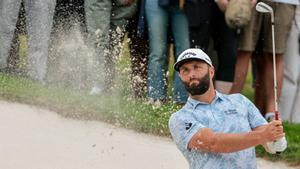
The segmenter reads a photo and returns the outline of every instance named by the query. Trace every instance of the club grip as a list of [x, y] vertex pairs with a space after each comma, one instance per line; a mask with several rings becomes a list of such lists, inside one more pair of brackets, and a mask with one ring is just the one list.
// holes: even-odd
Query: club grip
[[279, 120], [279, 111], [275, 111], [275, 120]]

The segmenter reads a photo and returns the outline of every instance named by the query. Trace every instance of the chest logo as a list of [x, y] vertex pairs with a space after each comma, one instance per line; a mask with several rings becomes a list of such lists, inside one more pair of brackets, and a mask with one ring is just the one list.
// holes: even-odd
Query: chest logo
[[238, 113], [236, 109], [229, 109], [226, 111], [224, 112], [229, 115], [232, 114], [237, 114]]
[[188, 130], [191, 128], [192, 124], [193, 123], [185, 123], [185, 129]]

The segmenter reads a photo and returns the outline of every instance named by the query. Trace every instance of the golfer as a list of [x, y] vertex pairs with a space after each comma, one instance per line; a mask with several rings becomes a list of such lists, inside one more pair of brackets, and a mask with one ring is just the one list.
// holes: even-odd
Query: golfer
[[226, 95], [222, 94], [215, 90], [213, 83], [213, 79], [215, 72], [214, 68], [210, 59], [201, 49], [188, 49], [179, 55], [178, 59], [173, 68], [179, 73], [181, 80], [189, 93], [189, 97], [187, 102], [182, 109], [172, 115], [169, 121], [169, 127], [174, 141], [187, 160], [191, 169], [255, 169], [256, 165], [255, 146], [262, 145], [270, 153], [282, 152], [286, 149], [287, 145], [281, 121], [276, 119], [269, 123], [264, 119], [258, 110], [247, 98], [240, 94]]

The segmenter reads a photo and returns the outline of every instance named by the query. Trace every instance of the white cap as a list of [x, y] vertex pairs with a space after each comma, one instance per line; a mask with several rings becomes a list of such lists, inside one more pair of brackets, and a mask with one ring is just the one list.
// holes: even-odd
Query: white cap
[[189, 60], [200, 60], [205, 62], [209, 65], [212, 66], [212, 62], [208, 55], [201, 50], [202, 49], [194, 48], [189, 48], [191, 49], [187, 49], [180, 54], [178, 58], [176, 63], [174, 65], [174, 69], [177, 71], [179, 71], [179, 67], [184, 63]]

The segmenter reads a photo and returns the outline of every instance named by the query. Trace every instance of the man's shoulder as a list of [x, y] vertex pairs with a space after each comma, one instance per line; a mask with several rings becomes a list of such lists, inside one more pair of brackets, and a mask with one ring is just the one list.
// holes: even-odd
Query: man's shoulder
[[192, 113], [190, 109], [185, 105], [186, 106], [184, 106], [180, 109], [172, 114], [171, 115], [169, 119], [169, 124], [174, 122], [182, 120], [191, 118], [191, 113]]
[[186, 112], [185, 114], [186, 110], [185, 106], [182, 107], [182, 108], [175, 112], [171, 114], [170, 119], [170, 120], [173, 119], [177, 119], [181, 117], [185, 116]]

